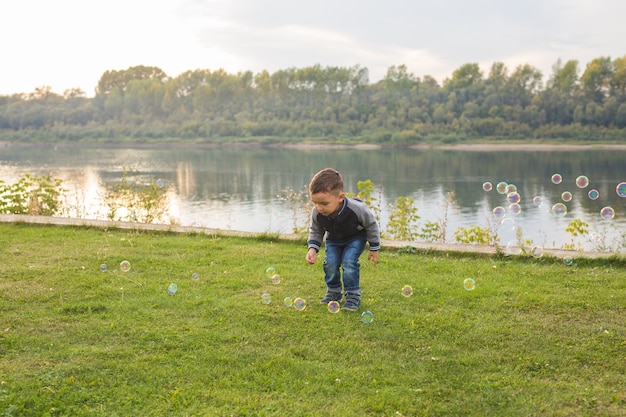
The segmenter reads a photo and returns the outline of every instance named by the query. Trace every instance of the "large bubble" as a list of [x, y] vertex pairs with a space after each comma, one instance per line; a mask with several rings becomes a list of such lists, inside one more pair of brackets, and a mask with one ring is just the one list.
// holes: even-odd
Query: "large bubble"
[[563, 216], [567, 214], [567, 206], [564, 205], [566, 204], [561, 203], [557, 203], [552, 206], [552, 213], [556, 215], [560, 215]]
[[616, 192], [619, 197], [626, 198], [626, 182], [620, 182], [616, 187]]
[[576, 183], [577, 187], [582, 188], [586, 188], [589, 184], [589, 180], [586, 176], [582, 175], [576, 178]]

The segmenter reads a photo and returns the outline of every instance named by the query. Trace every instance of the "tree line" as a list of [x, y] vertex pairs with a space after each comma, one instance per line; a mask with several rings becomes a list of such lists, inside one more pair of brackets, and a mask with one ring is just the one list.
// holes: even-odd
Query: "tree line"
[[81, 89], [68, 89], [61, 95], [52, 92], [49, 86], [38, 88], [33, 92], [0, 97], [0, 139], [14, 141], [146, 142], [175, 141], [203, 142], [264, 141], [366, 142], [394, 145], [406, 145], [435, 140], [451, 142], [480, 138], [503, 139], [624, 140], [626, 136], [626, 56], [612, 60], [609, 56], [596, 58], [582, 68], [577, 60], [557, 61], [545, 83], [541, 71], [527, 63], [510, 70], [501, 62], [493, 62], [486, 75], [475, 62], [462, 65], [440, 84], [431, 76], [416, 77], [405, 65], [391, 66], [382, 80], [371, 84], [367, 68], [358, 65], [351, 67], [313, 66], [255, 73], [249, 71], [233, 74], [220, 69], [213, 71], [206, 69], [190, 70], [171, 78], [158, 67], [136, 66], [123, 70], [107, 70], [98, 81], [94, 97], [89, 98]]

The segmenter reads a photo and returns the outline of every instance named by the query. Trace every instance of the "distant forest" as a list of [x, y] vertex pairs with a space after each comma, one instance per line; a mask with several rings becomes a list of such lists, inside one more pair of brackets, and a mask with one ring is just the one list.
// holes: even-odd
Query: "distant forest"
[[626, 60], [625, 56], [614, 60], [606, 56], [594, 59], [581, 69], [577, 60], [556, 61], [545, 83], [542, 72], [530, 65], [521, 65], [511, 71], [501, 62], [493, 63], [486, 75], [475, 62], [462, 65], [440, 84], [431, 76], [418, 77], [408, 71], [405, 65], [391, 66], [383, 79], [375, 83], [370, 83], [368, 68], [359, 67], [323, 67], [319, 65], [253, 74], [249, 71], [231, 74], [223, 70], [189, 70], [172, 79], [158, 67], [136, 66], [123, 70], [106, 71], [99, 80], [93, 98], [78, 89], [69, 89], [59, 96], [46, 86], [29, 93], [0, 96], [0, 140], [19, 142], [146, 143], [170, 142], [209, 143], [247, 142], [318, 143], [372, 143], [395, 146], [434, 142], [453, 143], [474, 140], [506, 141], [525, 140], [626, 142]]

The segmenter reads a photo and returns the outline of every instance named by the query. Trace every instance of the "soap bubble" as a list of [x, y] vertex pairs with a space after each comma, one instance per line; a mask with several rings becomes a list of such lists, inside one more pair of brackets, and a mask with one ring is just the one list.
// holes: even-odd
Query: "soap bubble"
[[106, 263], [104, 263], [100, 265], [100, 271], [105, 272], [108, 270], [108, 267]]
[[490, 191], [494, 188], [493, 187], [491, 182], [484, 182], [482, 186], [483, 190], [486, 191]]
[[405, 285], [402, 289], [401, 291], [403, 296], [407, 297], [411, 297], [413, 294], [413, 290], [411, 286], [409, 285]]
[[271, 279], [273, 284], [279, 284], [281, 281], [280, 275], [276, 274], [271, 277]]
[[610, 220], [614, 218], [615, 213], [613, 208], [608, 206], [601, 209], [601, 216], [603, 219]]
[[520, 194], [516, 192], [510, 192], [507, 196], [507, 201], [512, 204], [519, 203], [521, 199]]
[[543, 198], [540, 196], [535, 196], [533, 199], [533, 204], [538, 207], [542, 205], [543, 203]]
[[501, 219], [505, 217], [506, 213], [505, 209], [503, 207], [499, 206], [498, 206], [493, 209], [493, 216], [497, 219]]
[[270, 267], [267, 268], [265, 272], [267, 278], [272, 279], [273, 276], [277, 274], [277, 271], [275, 267], [270, 266]]
[[123, 272], [127, 272], [130, 270], [131, 266], [130, 262], [126, 260], [125, 260], [120, 263], [120, 268]]
[[464, 287], [467, 291], [471, 291], [475, 289], [475, 280], [471, 278], [467, 278], [463, 281], [463, 285]]
[[165, 180], [161, 179], [157, 179], [156, 182], [157, 187], [162, 188], [165, 186]]
[[533, 257], [538, 258], [542, 256], [543, 254], [543, 248], [540, 246], [533, 246], [530, 252]]
[[283, 303], [285, 307], [292, 307], [293, 305], [293, 301], [292, 297], [288, 296], [287, 296], [283, 298]]
[[262, 303], [267, 305], [271, 303], [272, 299], [271, 295], [268, 293], [263, 293], [261, 299], [262, 299]]
[[507, 195], [513, 193], [517, 193], [517, 186], [513, 184], [508, 184], [505, 189], [505, 192]]
[[330, 301], [327, 306], [329, 312], [334, 314], [338, 312], [340, 310], [340, 306], [339, 302], [335, 301]]
[[626, 198], [626, 182], [620, 182], [616, 187], [616, 192], [619, 197]]
[[192, 279], [195, 280], [199, 280], [199, 278], [200, 278], [198, 273], [196, 272], [195, 271], [192, 275]]
[[294, 308], [295, 308], [299, 311], [303, 311], [306, 307], [306, 302], [304, 299], [300, 298], [296, 298], [294, 301]]
[[520, 214], [522, 209], [521, 208], [520, 204], [516, 203], [514, 203], [508, 206], [508, 212], [514, 215], [518, 215]]
[[503, 231], [511, 231], [515, 230], [515, 222], [513, 219], [509, 218], [505, 218], [501, 221], [500, 226], [501, 226]]
[[595, 189], [591, 189], [588, 193], [588, 195], [589, 199], [593, 200], [597, 200], [599, 197], [599, 191]]
[[563, 259], [563, 261], [564, 265], [569, 266], [571, 266], [573, 263], [573, 259], [569, 256], [565, 256]]
[[552, 183], [556, 184], [560, 184], [561, 183], [563, 179], [561, 175], [562, 174], [555, 173], [557, 174], [553, 174], [551, 178]]
[[496, 185], [496, 189], [499, 194], [505, 194], [507, 189], [508, 183], [504, 182], [500, 182]]
[[174, 295], [177, 293], [178, 287], [176, 283], [172, 283], [168, 286], [168, 290], [167, 290], [169, 295]]
[[361, 315], [361, 321], [366, 324], [369, 324], [373, 322], [373, 313], [369, 311], [364, 311]]
[[567, 214], [567, 207], [562, 203], [557, 203], [552, 206], [552, 213], [556, 215], [563, 215], [563, 216]]
[[568, 202], [572, 200], [572, 193], [568, 191], [566, 191], [561, 194], [561, 197], [564, 202]]
[[582, 175], [576, 178], [576, 183], [577, 187], [582, 188], [586, 188], [589, 184], [589, 180], [586, 176]]

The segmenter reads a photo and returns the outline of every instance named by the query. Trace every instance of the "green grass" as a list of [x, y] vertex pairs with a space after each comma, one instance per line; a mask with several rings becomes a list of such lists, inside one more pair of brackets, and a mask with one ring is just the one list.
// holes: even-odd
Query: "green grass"
[[[362, 324], [359, 313], [330, 313], [317, 301], [325, 293], [320, 262], [313, 266], [305, 264], [305, 242], [280, 241], [270, 236], [256, 239], [196, 234], [189, 235], [70, 227], [0, 224], [0, 416], [523, 416], [626, 416], [626, 268], [623, 259], [577, 259], [570, 268], [553, 258], [517, 258], [456, 255], [452, 253], [382, 250], [378, 267], [362, 260], [363, 309], [374, 313], [374, 323]], [[304, 312], [282, 305], [284, 296], [303, 297], [308, 303]], [[276, 285], [264, 276], [266, 267], [275, 266], [282, 280]], [[476, 289], [466, 292], [462, 282], [467, 276], [476, 279]], [[407, 284], [413, 287], [413, 297], [402, 297], [401, 288]], [[123, 259], [131, 262], [131, 271], [124, 273], [118, 266]], [[273, 295], [269, 306], [260, 301], [264, 291]], [[179, 285], [173, 297], [166, 292], [171, 281]], [[99, 271], [102, 263], [109, 265], [106, 272]]]

